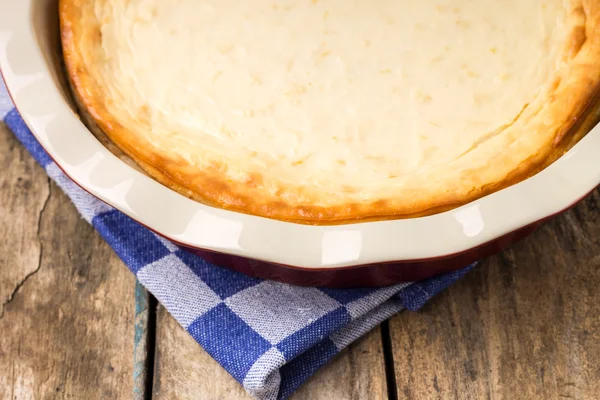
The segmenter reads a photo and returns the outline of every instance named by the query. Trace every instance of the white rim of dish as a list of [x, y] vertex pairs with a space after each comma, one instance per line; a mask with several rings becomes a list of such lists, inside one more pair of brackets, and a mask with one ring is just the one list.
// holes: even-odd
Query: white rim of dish
[[[310, 226], [278, 221], [210, 207], [184, 197], [130, 167], [107, 150], [82, 123], [62, 95], [52, 76], [36, 37], [32, 14], [36, 0], [0, 0], [0, 65], [6, 84], [21, 115], [40, 143], [66, 174], [85, 190], [163, 236], [188, 246], [297, 267], [312, 268], [352, 266], [384, 262], [440, 258], [470, 250], [520, 228], [565, 210], [600, 184], [600, 127], [596, 127], [564, 156], [534, 177], [456, 209], [431, 216], [409, 219], [359, 223], [334, 226]], [[45, 2], [44, 12], [53, 12]]]

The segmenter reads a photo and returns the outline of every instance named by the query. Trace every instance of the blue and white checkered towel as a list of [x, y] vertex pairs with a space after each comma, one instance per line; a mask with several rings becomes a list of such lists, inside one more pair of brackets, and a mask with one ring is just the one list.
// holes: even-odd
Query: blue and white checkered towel
[[248, 277], [236, 272], [215, 266], [159, 237], [121, 213], [85, 192], [64, 175], [35, 139], [11, 103], [0, 79], [0, 117], [58, 185], [66, 192], [84, 218], [91, 223], [142, 283], [213, 358], [217, 361], [257, 399], [285, 399], [312, 374], [346, 346], [389, 317], [403, 309], [416, 310], [438, 292], [452, 283], [472, 267], [419, 283], [402, 284], [380, 289], [332, 289], [300, 287]]

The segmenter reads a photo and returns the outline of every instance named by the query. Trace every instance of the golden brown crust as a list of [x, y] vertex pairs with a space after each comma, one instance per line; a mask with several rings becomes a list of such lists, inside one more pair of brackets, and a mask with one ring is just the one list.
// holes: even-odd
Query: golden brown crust
[[261, 175], [255, 174], [245, 183], [226, 181], [220, 173], [227, 165], [216, 163], [204, 170], [193, 167], [183, 160], [167, 155], [149, 144], [140, 145], [139, 138], [126, 130], [107, 110], [102, 89], [88, 69], [90, 59], [94, 57], [93, 50], [100, 48], [101, 35], [99, 23], [93, 16], [93, 1], [60, 0], [59, 7], [63, 50], [70, 82], [81, 112], [151, 176], [164, 185], [186, 196], [202, 203], [236, 211], [287, 221], [312, 224], [332, 224], [363, 221], [415, 217], [432, 214], [457, 207], [528, 178], [555, 161], [571, 147], [598, 121], [597, 104], [600, 91], [600, 3], [596, 0], [572, 0], [570, 34], [563, 55], [569, 66], [557, 80], [543, 107], [522, 117], [534, 143], [524, 143], [519, 139], [520, 145], [499, 154], [488, 162], [495, 167], [482, 170], [465, 169], [454, 183], [430, 188], [403, 198], [382, 199], [373, 202], [347, 204], [340, 206], [322, 207], [300, 188], [282, 188], [282, 192], [292, 190], [291, 197], [304, 198], [303, 205], [281, 201], [281, 194], [268, 194], [260, 190]]

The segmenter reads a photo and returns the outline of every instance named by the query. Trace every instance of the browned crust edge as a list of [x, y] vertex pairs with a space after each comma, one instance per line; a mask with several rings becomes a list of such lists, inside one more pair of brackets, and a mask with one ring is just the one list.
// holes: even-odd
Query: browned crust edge
[[[102, 96], [102, 90], [88, 71], [78, 43], [93, 43], [100, 40], [99, 26], [81, 26], [78, 22], [94, 1], [59, 0], [59, 11], [63, 52], [70, 84], [81, 113], [91, 129], [101, 131], [148, 174], [167, 187], [187, 197], [205, 204], [244, 213], [292, 222], [308, 224], [336, 224], [416, 217], [435, 214], [460, 206], [529, 178], [558, 159], [591, 129], [600, 118], [597, 105], [600, 93], [600, 2], [593, 0], [575, 0], [572, 11], [583, 22], [572, 30], [567, 54], [571, 61], [570, 73], [559, 82], [543, 117], [551, 119], [529, 128], [551, 130], [550, 140], [546, 140], [537, 152], [518, 164], [502, 172], [503, 177], [483, 185], [475, 175], [463, 184], [466, 190], [447, 190], [424, 199], [417, 197], [408, 202], [395, 199], [328, 207], [288, 204], [273, 196], [267, 196], [252, 186], [220, 179], [219, 166], [204, 171], [192, 168], [183, 161], [167, 158], [149, 146], [140, 147], [136, 139], [106, 109]], [[496, 165], [501, 165], [505, 155], [494, 161]]]

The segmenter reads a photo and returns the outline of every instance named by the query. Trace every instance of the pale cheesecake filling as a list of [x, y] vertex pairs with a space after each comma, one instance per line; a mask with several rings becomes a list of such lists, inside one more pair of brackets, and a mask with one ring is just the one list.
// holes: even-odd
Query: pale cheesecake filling
[[427, 179], [429, 171], [444, 169], [450, 176], [457, 161], [511, 124], [544, 90], [557, 66], [565, 31], [566, 12], [562, 0], [419, 0], [107, 0], [96, 2], [96, 15], [101, 24], [104, 62], [97, 67], [109, 110], [126, 129], [143, 133], [152, 146], [179, 156], [200, 169], [216, 160], [228, 165], [222, 172], [230, 180], [244, 183], [253, 172], [262, 175], [262, 189], [275, 194], [281, 187], [298, 186], [332, 194], [320, 200], [323, 205], [343, 199], [363, 201], [382, 197], [413, 179]]

